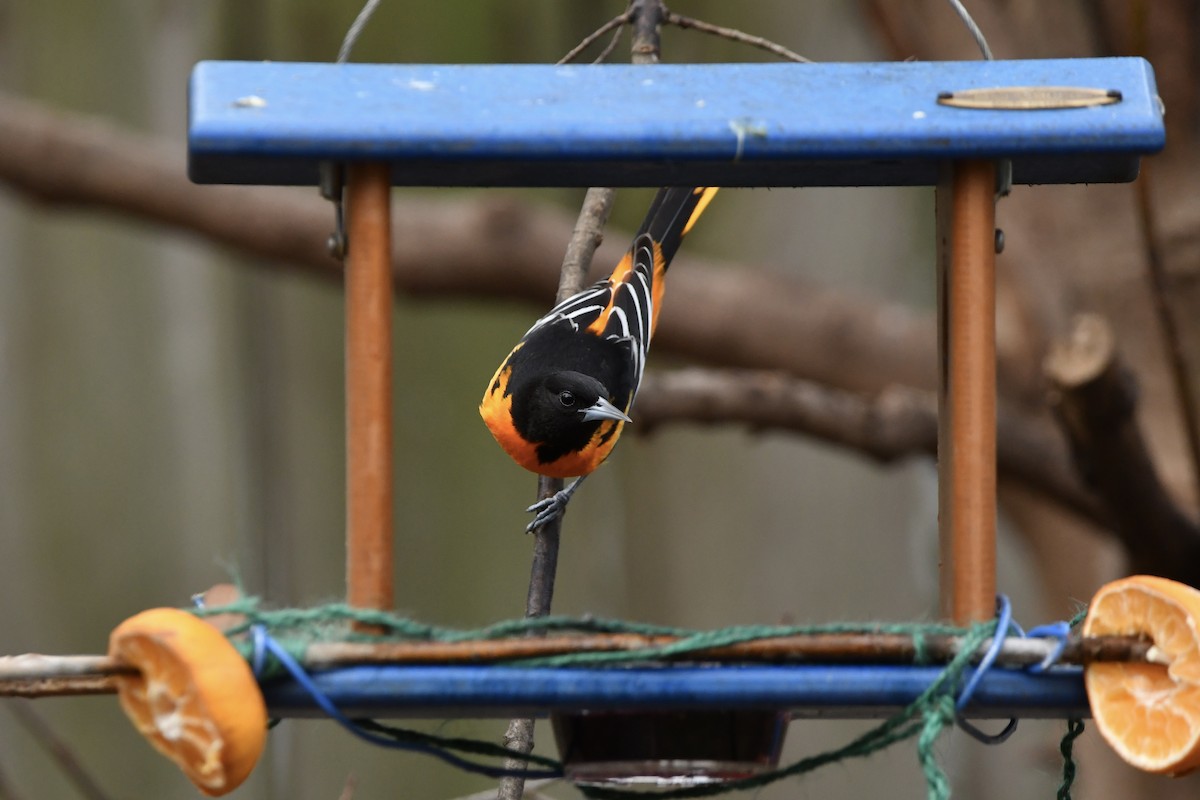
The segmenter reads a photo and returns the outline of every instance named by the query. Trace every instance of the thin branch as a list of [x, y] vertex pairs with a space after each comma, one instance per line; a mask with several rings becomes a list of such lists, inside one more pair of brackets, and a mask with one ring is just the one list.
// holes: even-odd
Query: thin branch
[[106, 676], [77, 676], [75, 677], [49, 678], [36, 680], [24, 679], [0, 680], [0, 697], [11, 697], [31, 699], [46, 697], [81, 696], [101, 694], [113, 694], [117, 692], [117, 679]]
[[[539, 789], [558, 783], [561, 779], [542, 779], [527, 781], [525, 785], [526, 792], [525, 797], [529, 800], [538, 800], [547, 796], [542, 794]], [[490, 789], [457, 798], [454, 800], [490, 800], [495, 796]]]
[[[556, 296], [556, 304], [582, 290], [594, 254], [603, 238], [603, 230], [611, 209], [615, 193], [612, 189], [592, 188], [587, 192], [560, 270], [560, 281]], [[550, 615], [556, 574], [562, 520], [561, 516], [536, 528], [525, 616], [540, 617]], [[512, 719], [504, 737], [504, 747], [527, 756], [534, 747], [534, 719]], [[524, 790], [524, 778], [505, 777], [500, 780], [497, 795], [498, 800], [520, 800]], [[548, 499], [565, 487], [562, 479], [539, 476], [536, 500]], [[506, 769], [524, 769], [528, 763], [518, 757], [506, 760]]]
[[[611, 209], [615, 193], [612, 189], [590, 188], [587, 193], [561, 266], [556, 302], [561, 302], [582, 290], [594, 255], [603, 238], [603, 230]], [[559, 516], [534, 529], [535, 542], [526, 609], [526, 617], [542, 617], [550, 613], [556, 574], [561, 528], [563, 517]], [[632, 58], [633, 63], [657, 63], [659, 50], [658, 26], [662, 10], [660, 0], [632, 0], [625, 15], [633, 23]], [[534, 749], [534, 719], [512, 719], [504, 736], [504, 747], [526, 756]], [[499, 782], [496, 800], [521, 800], [526, 782], [521, 777], [504, 777]], [[563, 479], [538, 476], [537, 501], [548, 499], [564, 488]], [[504, 766], [509, 769], [524, 769], [528, 762], [520, 758], [509, 758]]]
[[9, 709], [22, 726], [53, 759], [58, 765], [62, 772], [82, 796], [90, 800], [109, 800], [108, 796], [76, 755], [74, 751], [66, 741], [62, 739], [28, 701], [16, 700], [7, 704]]
[[24, 796], [20, 794], [8, 776], [6, 771], [2, 763], [0, 763], [0, 800], [23, 800]]
[[1116, 534], [1128, 552], [1133, 569], [1179, 580], [1200, 587], [1200, 528], [1177, 507], [1162, 484], [1135, 419], [1136, 392], [1131, 375], [1118, 360], [1114, 335], [1104, 319], [1096, 315], [1079, 315], [1068, 338], [1057, 343], [1045, 361], [1045, 372], [1057, 390], [1057, 408], [1062, 425], [1071, 443], [1079, 471], [1094, 488], [1110, 512]]
[[615, 50], [621, 39], [622, 29], [618, 28], [613, 34], [609, 41], [592, 62], [594, 64], [598, 64], [606, 62], [608, 58]]
[[348, 774], [338, 800], [353, 800], [356, 792], [358, 779], [353, 771]]
[[[586, 194], [561, 266], [559, 284], [556, 295], [556, 304], [582, 290], [594, 255], [603, 239], [603, 231], [613, 204], [615, 192], [607, 188], [590, 188]], [[562, 515], [533, 530], [535, 538], [525, 616], [542, 617], [550, 614], [556, 575]], [[504, 737], [504, 747], [527, 756], [534, 747], [534, 719], [512, 719]], [[500, 780], [497, 795], [498, 800], [520, 800], [524, 790], [524, 778], [505, 777]], [[565, 487], [562, 479], [539, 476], [536, 500], [548, 499]], [[507, 769], [524, 769], [528, 763], [518, 757], [506, 760]]]
[[613, 41], [603, 51], [602, 56], [610, 52], [619, 38], [621, 28], [632, 20], [632, 8], [630, 7], [624, 12], [616, 16], [588, 35], [569, 51], [556, 63], [560, 65], [570, 63], [595, 42], [607, 33], [615, 30], [616, 34]]
[[764, 38], [746, 33], [739, 30], [716, 25], [667, 10], [662, 21], [667, 24], [674, 25], [682, 29], [692, 29], [764, 50], [786, 60], [803, 63], [813, 63], [812, 61], [781, 45]]
[[1151, 191], [1152, 165], [1148, 162], [1142, 166], [1142, 173], [1135, 185], [1141, 237], [1145, 255], [1146, 275], [1156, 315], [1160, 324], [1172, 384], [1183, 423], [1190, 461], [1195, 503], [1200, 503], [1200, 409], [1194, 392], [1178, 323], [1168, 297], [1168, 280], [1158, 240]]
[[604, 229], [607, 223], [615, 197], [614, 189], [593, 187], [587, 191], [560, 269], [560, 279], [555, 302], [560, 303], [578, 292], [583, 288], [595, 254], [604, 239]]

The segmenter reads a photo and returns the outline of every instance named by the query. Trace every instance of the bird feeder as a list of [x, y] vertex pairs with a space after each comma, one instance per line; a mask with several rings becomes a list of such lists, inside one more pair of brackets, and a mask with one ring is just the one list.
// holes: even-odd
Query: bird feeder
[[[192, 73], [188, 170], [196, 183], [317, 185], [328, 164], [345, 165], [348, 254], [346, 265], [348, 600], [359, 607], [390, 608], [392, 563], [389, 187], [394, 186], [936, 186], [938, 260], [939, 470], [942, 612], [960, 625], [993, 617], [995, 598], [995, 195], [998, 184], [1120, 183], [1137, 177], [1140, 157], [1164, 147], [1162, 111], [1150, 65], [1138, 58], [968, 62], [549, 66], [545, 65], [400, 65], [203, 62]], [[472, 666], [359, 666], [328, 670], [314, 676], [330, 698], [353, 715], [461, 717], [558, 714], [560, 742], [579, 756], [573, 766], [582, 777], [623, 776], [610, 760], [654, 773], [653, 761], [716, 762], [713, 773], [751, 773], [778, 751], [781, 714], [870, 717], [905, 704], [929, 684], [931, 667], [762, 665], [717, 667], [676, 666], [629, 669], [518, 669]], [[1041, 675], [993, 670], [983, 681], [970, 712], [976, 716], [1086, 716], [1081, 675], [1070, 670]], [[612, 753], [594, 742], [618, 740], [619, 715], [649, 713], [668, 740], [678, 741], [670, 714], [688, 711], [736, 728], [754, 715], [753, 751], [683, 753], [647, 742], [643, 753]], [[274, 717], [318, 714], [305, 694], [285, 681], [265, 688]]]

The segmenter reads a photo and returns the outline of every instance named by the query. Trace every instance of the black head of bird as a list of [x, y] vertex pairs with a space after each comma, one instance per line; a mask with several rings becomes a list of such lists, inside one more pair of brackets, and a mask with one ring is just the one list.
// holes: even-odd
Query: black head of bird
[[603, 420], [630, 422], [630, 418], [610, 401], [606, 387], [598, 380], [582, 373], [570, 371], [559, 371], [533, 378], [521, 386], [514, 387], [513, 400], [514, 421], [518, 429], [527, 433], [531, 440], [564, 452], [585, 445]]

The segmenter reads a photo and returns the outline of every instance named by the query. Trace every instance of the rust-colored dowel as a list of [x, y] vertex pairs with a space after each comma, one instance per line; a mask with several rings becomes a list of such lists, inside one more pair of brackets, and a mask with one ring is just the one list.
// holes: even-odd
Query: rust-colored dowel
[[941, 608], [943, 616], [960, 625], [993, 618], [995, 611], [996, 426], [995, 373], [995, 219], [994, 210], [995, 166], [992, 161], [957, 161], [947, 167], [937, 190], [939, 261], [939, 528], [941, 559]]
[[348, 248], [345, 273], [347, 461], [347, 603], [359, 608], [390, 609], [393, 605], [392, 571], [393, 567], [391, 325], [392, 301], [389, 168], [385, 163], [350, 164], [347, 171], [346, 208]]

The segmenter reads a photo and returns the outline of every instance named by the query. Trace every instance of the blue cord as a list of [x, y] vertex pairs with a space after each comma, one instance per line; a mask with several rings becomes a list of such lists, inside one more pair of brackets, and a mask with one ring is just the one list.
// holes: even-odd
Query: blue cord
[[986, 734], [963, 717], [962, 714], [987, 671], [992, 667], [1002, 648], [1004, 640], [1012, 633], [1021, 638], [1030, 637], [1055, 638], [1058, 644], [1040, 663], [1028, 667], [1027, 671], [1035, 674], [1044, 672], [1056, 664], [1067, 646], [1070, 629], [1068, 622], [1060, 621], [1038, 626], [1025, 633], [1012, 617], [1011, 603], [1005, 595], [1001, 594], [997, 596], [997, 623], [992, 642], [976, 669], [956, 699], [956, 722], [967, 733], [984, 744], [999, 744], [1007, 740], [1017, 728], [1018, 720], [1013, 717], [998, 734]]
[[315, 683], [291, 654], [270, 636], [262, 624], [251, 627], [254, 650], [253, 662], [256, 674], [260, 674], [267, 653], [276, 658], [292, 677], [313, 699], [324, 712], [350, 732], [359, 738], [376, 745], [431, 755], [463, 770], [493, 778], [514, 777], [529, 779], [562, 777], [562, 772], [558, 770], [509, 769], [502, 767], [494, 767], [467, 760], [436, 746], [412, 742], [403, 742], [375, 734], [364, 729], [342, 713]]
[[991, 644], [956, 700], [956, 722], [964, 731], [977, 740], [985, 744], [993, 745], [1002, 743], [1009, 738], [1018, 726], [1018, 718], [1011, 718], [1005, 727], [997, 734], [987, 734], [966, 719], [962, 713], [969, 703], [983, 677], [996, 661], [1011, 626], [1023, 635], [1019, 627], [1013, 622], [1011, 605], [1006, 595], [1001, 594], [997, 596], [998, 620]]
[[266, 639], [270, 638], [266, 632], [265, 626], [261, 625], [254, 625], [251, 629], [253, 647], [251, 663], [253, 673], [257, 678], [261, 678], [266, 666]]
[[1038, 664], [1028, 667], [1027, 671], [1035, 674], [1044, 672], [1057, 663], [1066, 647], [1071, 628], [1069, 622], [1061, 621], [1038, 626], [1030, 630], [1026, 636], [1047, 638], [1054, 637], [1057, 641], [1056, 647]]

